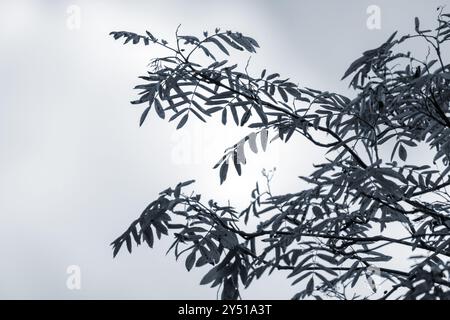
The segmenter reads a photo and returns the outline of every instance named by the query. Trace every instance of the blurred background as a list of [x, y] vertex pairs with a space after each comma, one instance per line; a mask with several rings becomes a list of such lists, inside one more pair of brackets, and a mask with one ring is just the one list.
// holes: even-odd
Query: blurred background
[[[348, 65], [364, 51], [379, 45], [397, 29], [402, 33], [413, 32], [413, 17], [421, 16], [421, 24], [434, 26], [436, 7], [446, 1], [308, 1], [290, 0], [202, 1], [198, 0], [130, 1], [4, 1], [0, 6], [0, 299], [215, 299], [217, 290], [198, 285], [205, 269], [187, 272], [182, 261], [176, 262], [172, 255], [165, 256], [171, 238], [162, 239], [152, 251], [144, 246], [135, 249], [131, 255], [123, 251], [113, 260], [109, 244], [114, 240], [160, 191], [181, 181], [197, 179], [193, 189], [207, 199], [212, 198], [244, 208], [256, 181], [262, 181], [261, 169], [277, 167], [272, 187], [274, 193], [288, 192], [302, 187], [297, 176], [310, 173], [313, 164], [322, 162], [323, 154], [300, 137], [293, 138], [287, 146], [274, 141], [266, 153], [249, 156], [241, 178], [232, 173], [223, 186], [219, 185], [218, 172], [212, 169], [224, 149], [248, 134], [248, 129], [222, 126], [218, 118], [205, 125], [192, 121], [180, 131], [175, 131], [176, 123], [163, 122], [152, 113], [142, 128], [138, 125], [142, 106], [133, 106], [128, 102], [136, 97], [134, 86], [140, 83], [137, 77], [145, 74], [149, 60], [163, 53], [153, 46], [125, 46], [108, 36], [109, 32], [122, 30], [140, 33], [150, 30], [155, 36], [173, 41], [175, 28], [181, 23], [181, 34], [201, 35], [204, 30], [231, 29], [254, 37], [262, 47], [251, 61], [250, 70], [257, 74], [266, 67], [269, 72], [277, 72], [304, 86], [348, 94], [347, 83], [339, 81]], [[284, 272], [256, 282], [241, 294], [246, 299], [288, 299], [301, 288], [291, 286]], [[67, 285], [69, 266], [78, 266], [81, 273], [81, 289], [70, 290]], [[236, 56], [235, 62], [245, 64], [248, 57]], [[374, 13], [379, 19], [373, 23]]]

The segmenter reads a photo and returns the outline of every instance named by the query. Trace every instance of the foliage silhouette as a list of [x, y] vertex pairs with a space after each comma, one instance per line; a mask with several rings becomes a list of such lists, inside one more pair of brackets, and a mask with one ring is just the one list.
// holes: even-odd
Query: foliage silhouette
[[[255, 53], [259, 46], [256, 40], [237, 32], [216, 30], [211, 34], [204, 32], [203, 37], [180, 35], [178, 27], [174, 46], [148, 32], [144, 35], [121, 31], [110, 33], [115, 38], [127, 42], [158, 45], [167, 49], [170, 55], [153, 59], [147, 75], [140, 77], [145, 83], [135, 88], [140, 90], [139, 98], [131, 103], [147, 105], [139, 122], [142, 126], [153, 107], [158, 117], [177, 122], [178, 130], [194, 117], [204, 122], [217, 113], [224, 125], [230, 125], [229, 116], [236, 125], [249, 127], [254, 131], [226, 151], [216, 166], [222, 184], [233, 166], [239, 176], [246, 162], [245, 152], [265, 150], [271, 140], [278, 139], [287, 142], [295, 134], [301, 135], [316, 146], [327, 150], [327, 159], [308, 177], [301, 177], [311, 188], [283, 195], [272, 195], [269, 185], [272, 172], [264, 172], [268, 183], [266, 191], [256, 185], [250, 205], [243, 211], [211, 201], [204, 203], [199, 195], [184, 191], [195, 181], [184, 182], [162, 192], [112, 245], [115, 257], [124, 243], [131, 254], [133, 241], [138, 245], [144, 242], [153, 247], [155, 239], [173, 232], [174, 242], [168, 251], [174, 251], [176, 258], [184, 256], [187, 270], [205, 265], [211, 267], [200, 282], [220, 289], [222, 299], [237, 299], [241, 297], [239, 288], [248, 286], [267, 271], [287, 270], [295, 285], [300, 288], [294, 299], [301, 299], [306, 297], [348, 299], [374, 298], [425, 299], [450, 299], [449, 263], [450, 251], [450, 197], [445, 188], [450, 185], [450, 65], [445, 63], [442, 51], [450, 39], [450, 16], [438, 7], [437, 28], [422, 30], [419, 19], [415, 18], [415, 34], [399, 37], [396, 32], [380, 46], [366, 52], [349, 66], [342, 79], [349, 79], [354, 97], [299, 86], [275, 73], [264, 71], [258, 76], [249, 75], [246, 69], [221, 59], [236, 50]], [[419, 41], [429, 50], [425, 58], [417, 58], [411, 52], [402, 52], [402, 46], [409, 41]], [[431, 161], [415, 158], [415, 164], [407, 162], [410, 152], [428, 148]], [[409, 259], [389, 263], [393, 247], [409, 255]], [[248, 232], [246, 225], [250, 218], [260, 220], [256, 230]], [[201, 65], [195, 62], [199, 54], [211, 61], [209, 65]]]

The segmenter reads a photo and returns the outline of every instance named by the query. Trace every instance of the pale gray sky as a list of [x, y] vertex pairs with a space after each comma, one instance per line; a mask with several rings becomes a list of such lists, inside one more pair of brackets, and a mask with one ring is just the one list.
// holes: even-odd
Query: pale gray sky
[[[280, 193], [298, 187], [297, 175], [307, 175], [313, 164], [321, 161], [321, 154], [299, 137], [287, 145], [272, 145], [266, 154], [250, 157], [242, 177], [232, 176], [222, 187], [212, 167], [224, 148], [240, 139], [248, 130], [221, 126], [219, 120], [205, 126], [191, 122], [183, 131], [175, 132], [175, 126], [151, 116], [143, 128], [137, 126], [141, 109], [129, 104], [136, 94], [132, 88], [139, 83], [137, 76], [144, 74], [148, 61], [162, 52], [158, 49], [140, 46], [123, 46], [107, 35], [112, 30], [143, 32], [147, 29], [169, 40], [178, 24], [182, 24], [182, 32], [196, 34], [219, 27], [243, 32], [257, 39], [262, 48], [252, 59], [251, 69], [258, 72], [263, 68], [288, 76], [302, 85], [335, 91], [346, 92], [346, 83], [338, 82], [347, 66], [365, 50], [378, 45], [397, 29], [406, 32], [412, 31], [414, 15], [420, 16], [424, 24], [433, 21], [436, 7], [446, 1], [289, 1], [285, 0], [219, 1], [49, 1], [1, 1], [0, 6], [0, 87], [0, 298], [86, 298], [215, 299], [215, 290], [198, 284], [205, 270], [187, 272], [183, 264], [164, 254], [170, 243], [166, 240], [160, 241], [152, 251], [141, 246], [132, 255], [122, 252], [113, 260], [109, 245], [160, 191], [182, 180], [197, 179], [195, 190], [207, 198], [212, 197], [244, 206], [262, 168], [278, 167], [273, 189]], [[291, 288], [283, 273], [254, 283], [242, 296], [248, 299], [288, 299], [300, 288]], [[68, 290], [66, 268], [70, 265], [80, 265], [82, 278], [82, 290]], [[366, 26], [368, 5], [378, 5], [381, 10], [381, 30], [369, 30]], [[72, 30], [67, 27], [68, 9], [73, 4], [81, 10], [80, 28]]]

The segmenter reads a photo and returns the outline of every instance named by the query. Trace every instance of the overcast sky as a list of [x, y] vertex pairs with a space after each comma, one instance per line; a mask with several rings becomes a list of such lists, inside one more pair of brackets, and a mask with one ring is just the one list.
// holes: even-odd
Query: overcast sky
[[[301, 1], [295, 0], [211, 1], [18, 1], [0, 3], [0, 212], [0, 298], [85, 298], [214, 299], [216, 291], [198, 284], [205, 270], [186, 271], [183, 263], [177, 263], [172, 255], [164, 256], [170, 240], [159, 241], [153, 250], [141, 246], [130, 255], [124, 251], [113, 260], [110, 244], [160, 191], [183, 180], [196, 179], [195, 191], [243, 207], [263, 168], [277, 167], [273, 190], [279, 194], [299, 187], [298, 175], [308, 175], [313, 163], [321, 162], [321, 154], [299, 136], [287, 145], [274, 143], [265, 154], [250, 157], [242, 177], [232, 176], [220, 187], [218, 173], [211, 169], [224, 149], [244, 136], [248, 130], [221, 126], [219, 119], [205, 126], [192, 122], [180, 132], [175, 132], [175, 124], [161, 121], [153, 114], [141, 129], [138, 125], [141, 108], [130, 105], [136, 94], [132, 88], [139, 83], [137, 76], [145, 74], [148, 61], [162, 52], [158, 48], [124, 45], [108, 36], [109, 31], [125, 30], [136, 32], [150, 31], [170, 41], [177, 26], [181, 24], [182, 33], [198, 35], [216, 27], [240, 31], [257, 39], [262, 47], [251, 62], [251, 69], [258, 73], [263, 68], [280, 73], [305, 86], [346, 93], [346, 83], [338, 82], [346, 68], [361, 52], [378, 45], [395, 31], [412, 32], [414, 16], [420, 16], [423, 24], [432, 23], [437, 7], [446, 1]], [[283, 272], [257, 282], [241, 295], [248, 299], [276, 299], [289, 298], [300, 289], [291, 287]], [[81, 290], [68, 290], [66, 268], [74, 264], [81, 268]], [[367, 29], [367, 7], [377, 5], [381, 11], [381, 29]], [[71, 28], [73, 14], [80, 13], [79, 28]]]

